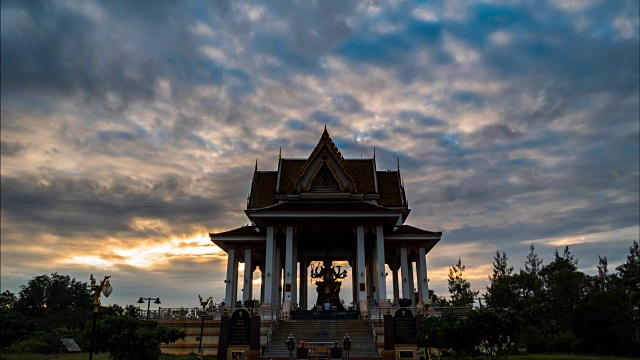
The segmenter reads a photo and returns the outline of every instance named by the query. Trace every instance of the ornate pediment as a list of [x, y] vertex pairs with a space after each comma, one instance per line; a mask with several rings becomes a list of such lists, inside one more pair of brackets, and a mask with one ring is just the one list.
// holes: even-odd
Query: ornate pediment
[[325, 126], [325, 129], [320, 140], [309, 157], [295, 183], [295, 187], [296, 193], [307, 192], [356, 192], [355, 183], [353, 178], [346, 169], [346, 163], [340, 152], [330, 137]]
[[335, 192], [341, 190], [339, 186], [334, 178], [330, 172], [325, 168], [319, 172], [319, 174], [315, 179], [311, 185], [310, 190], [312, 192]]

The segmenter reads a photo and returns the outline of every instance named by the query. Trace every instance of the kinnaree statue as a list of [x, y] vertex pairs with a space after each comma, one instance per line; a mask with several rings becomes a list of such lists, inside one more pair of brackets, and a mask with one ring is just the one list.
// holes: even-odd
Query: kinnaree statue
[[323, 261], [323, 265], [311, 269], [311, 278], [323, 279], [315, 282], [317, 288], [318, 296], [316, 306], [322, 306], [327, 303], [340, 309], [343, 310], [339, 295], [341, 283], [340, 279], [346, 278], [347, 274], [346, 270], [341, 270], [341, 266], [336, 266], [337, 270], [332, 266], [332, 260], [328, 253], [327, 254]]

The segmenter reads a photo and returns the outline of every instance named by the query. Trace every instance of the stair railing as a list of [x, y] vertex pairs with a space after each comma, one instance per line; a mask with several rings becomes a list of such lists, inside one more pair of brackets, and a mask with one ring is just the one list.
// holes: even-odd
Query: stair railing
[[377, 337], [375, 325], [373, 321], [373, 319], [371, 316], [367, 319], [369, 320], [369, 325], [371, 329], [372, 335], [372, 339], [374, 346], [375, 351], [377, 355]]
[[[272, 319], [267, 336], [267, 343], [265, 351], [268, 351], [272, 339], [276, 332], [279, 319], [280, 312], [278, 308], [271, 308], [271, 319]], [[275, 311], [275, 315], [274, 317], [274, 313]]]

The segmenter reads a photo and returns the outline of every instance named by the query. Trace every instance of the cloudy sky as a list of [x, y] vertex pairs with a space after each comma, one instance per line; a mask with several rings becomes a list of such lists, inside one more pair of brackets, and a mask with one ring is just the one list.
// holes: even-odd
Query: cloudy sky
[[226, 255], [209, 241], [207, 233], [228, 230], [249, 223], [243, 212], [256, 160], [260, 170], [276, 170], [279, 147], [284, 157], [308, 157], [326, 127], [345, 157], [371, 157], [375, 146], [379, 170], [395, 169], [398, 156], [412, 212], [407, 224], [445, 233], [428, 258], [431, 288], [446, 296], [447, 268], [461, 256], [474, 289], [484, 289], [495, 250], [505, 251], [515, 269], [521, 268], [532, 242], [547, 265], [556, 249], [569, 245], [584, 273], [594, 273], [598, 255], [608, 257], [611, 269], [623, 262], [639, 232], [639, 1], [459, 1], [335, 1], [240, 2], [76, 1], [1, 1], [1, 289], [15, 292], [33, 276], [59, 271], [87, 282], [90, 273], [112, 276], [113, 295], [102, 303], [132, 304], [140, 297], [160, 297], [164, 306], [196, 306], [198, 293], [222, 301]]

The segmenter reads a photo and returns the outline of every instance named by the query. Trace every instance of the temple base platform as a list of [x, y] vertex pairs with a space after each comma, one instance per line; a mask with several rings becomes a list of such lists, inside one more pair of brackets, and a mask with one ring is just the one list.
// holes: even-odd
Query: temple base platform
[[291, 319], [296, 320], [351, 320], [358, 319], [359, 315], [358, 310], [298, 310], [291, 312]]

